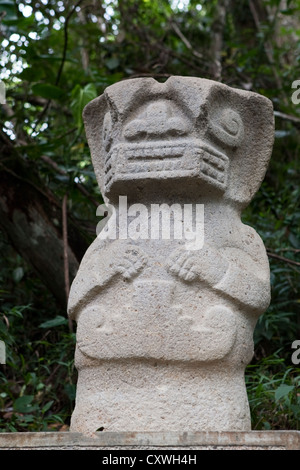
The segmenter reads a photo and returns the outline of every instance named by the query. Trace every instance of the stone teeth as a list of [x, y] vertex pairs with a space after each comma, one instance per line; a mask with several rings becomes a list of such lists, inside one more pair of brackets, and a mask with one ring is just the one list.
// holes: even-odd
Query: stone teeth
[[176, 146], [172, 145], [168, 146], [164, 145], [165, 146], [145, 146], [139, 145], [141, 146], [130, 148], [126, 148], [125, 153], [127, 159], [147, 159], [174, 158], [183, 156], [184, 151], [186, 146]]

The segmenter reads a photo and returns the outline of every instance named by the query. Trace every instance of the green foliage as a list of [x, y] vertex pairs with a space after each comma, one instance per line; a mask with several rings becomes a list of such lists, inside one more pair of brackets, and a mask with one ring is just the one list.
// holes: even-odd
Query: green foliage
[[[272, 299], [270, 307], [258, 322], [254, 337], [255, 357], [245, 373], [254, 429], [299, 429], [299, 369], [291, 361], [291, 343], [300, 337], [299, 309], [300, 241], [299, 135], [300, 107], [292, 102], [292, 82], [300, 78], [300, 48], [299, 1], [262, 0], [254, 2], [231, 0], [223, 17], [221, 8], [224, 2], [213, 1], [107, 0], [100, 2], [82, 1], [76, 9], [74, 2], [0, 0], [0, 13], [4, 12], [0, 31], [2, 79], [6, 84], [7, 107], [0, 107], [1, 165], [8, 165], [17, 153], [41, 178], [44, 193], [50, 191], [60, 200], [68, 193], [68, 210], [90, 240], [94, 237], [96, 224], [95, 201], [100, 204], [102, 200], [96, 181], [83, 128], [82, 111], [86, 103], [103, 92], [106, 87], [120, 80], [142, 76], [151, 76], [162, 82], [172, 75], [191, 75], [221, 80], [228, 85], [260, 93], [272, 99], [276, 115], [276, 135], [272, 159], [262, 187], [243, 215], [243, 220], [259, 232], [268, 250], [271, 270]], [[74, 348], [74, 333], [70, 332], [64, 308], [60, 307], [29, 264], [16, 253], [10, 240], [2, 233], [0, 243], [2, 265], [0, 275], [0, 337], [7, 345], [7, 365], [0, 368], [0, 431], [30, 431], [62, 428], [68, 425], [73, 405], [76, 377], [73, 364]], [[221, 76], [217, 77], [214, 66], [220, 60]], [[220, 33], [223, 39], [221, 50], [216, 49]], [[82, 184], [83, 191], [78, 191], [78, 181]]]
[[292, 367], [288, 368], [280, 350], [271, 356], [263, 358], [258, 364], [248, 366], [248, 373], [246, 376], [246, 380], [252, 419], [252, 428], [256, 430], [259, 429], [271, 430], [282, 429], [295, 429], [299, 430], [300, 410], [300, 397], [299, 393], [300, 379], [300, 368]]
[[[15, 312], [8, 311], [5, 316], [9, 325], [4, 324], [1, 318], [1, 332], [6, 341], [7, 355], [6, 365], [1, 367], [0, 376], [1, 391], [0, 396], [0, 431], [40, 431], [62, 429], [69, 423], [70, 414], [74, 406], [76, 376], [73, 365], [72, 350], [74, 353], [75, 336], [69, 333], [66, 327], [59, 326], [54, 321], [55, 331], [50, 329], [51, 323], [45, 331], [35, 326], [35, 339], [31, 338], [23, 343], [20, 340], [20, 331], [24, 326], [24, 316], [17, 321], [11, 321]], [[26, 306], [22, 311], [27, 312]], [[34, 326], [28, 325], [31, 330]]]
[[82, 113], [85, 105], [93, 99], [97, 97], [97, 92], [95, 87], [93, 83], [90, 83], [82, 87], [78, 84], [75, 86], [71, 93], [72, 100], [71, 105], [71, 109], [73, 113], [76, 126], [81, 129], [82, 125]]
[[[74, 406], [76, 375], [73, 358], [75, 345], [75, 334], [69, 331], [68, 324], [64, 310], [57, 316], [57, 307], [51, 296], [36, 276], [26, 265], [22, 259], [6, 246], [5, 240], [1, 240], [0, 247], [1, 254], [6, 251], [6, 269], [1, 272], [1, 284], [8, 288], [0, 292], [1, 305], [0, 320], [0, 336], [6, 345], [6, 365], [0, 365], [0, 432], [11, 431], [30, 431], [63, 430], [69, 423], [70, 415]], [[15, 272], [23, 273], [23, 278], [10, 276]], [[30, 300], [30, 304], [21, 304], [25, 299]], [[43, 321], [47, 316], [49, 320]]]

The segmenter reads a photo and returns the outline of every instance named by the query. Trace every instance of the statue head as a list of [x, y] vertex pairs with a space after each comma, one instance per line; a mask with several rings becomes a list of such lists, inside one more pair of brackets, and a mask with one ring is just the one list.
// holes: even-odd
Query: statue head
[[100, 190], [106, 201], [113, 200], [121, 194], [129, 194], [141, 187], [146, 191], [158, 185], [161, 193], [163, 187], [172, 188], [172, 194], [183, 190], [186, 194], [190, 192], [210, 197], [224, 198], [243, 208], [248, 204], [260, 186], [265, 174], [271, 154], [274, 136], [273, 109], [271, 101], [264, 97], [255, 93], [232, 88], [220, 83], [201, 78], [172, 76], [163, 84], [151, 78], [140, 78], [121, 81], [107, 88], [103, 94], [89, 103], [84, 110], [84, 119], [87, 137]]

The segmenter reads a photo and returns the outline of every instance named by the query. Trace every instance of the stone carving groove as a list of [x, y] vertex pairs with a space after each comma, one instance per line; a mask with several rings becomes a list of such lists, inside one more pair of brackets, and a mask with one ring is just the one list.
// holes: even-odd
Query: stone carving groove
[[[220, 83], [194, 77], [171, 77], [163, 84], [151, 79], [135, 79], [118, 83], [106, 89], [104, 94], [87, 105], [84, 112], [85, 128], [99, 187], [107, 205], [113, 205], [106, 227], [91, 245], [83, 259], [71, 289], [68, 308], [70, 317], [77, 321], [77, 342], [75, 361], [78, 372], [76, 406], [72, 417], [71, 430], [91, 434], [101, 427], [108, 431], [213, 430], [250, 430], [250, 417], [243, 373], [253, 354], [253, 331], [259, 315], [268, 307], [270, 300], [269, 266], [264, 245], [255, 230], [241, 223], [241, 212], [249, 203], [263, 180], [271, 153], [274, 133], [273, 110], [270, 101], [258, 94], [230, 88]], [[194, 218], [198, 213], [195, 206], [204, 206], [203, 243], [193, 245], [194, 227], [186, 228], [184, 205], [191, 207]], [[180, 212], [170, 214], [170, 236], [165, 238], [160, 224], [165, 210], [176, 206]], [[128, 212], [119, 207], [120, 196], [126, 196]], [[181, 233], [189, 237], [189, 245], [184, 237], [177, 237]], [[154, 218], [152, 207], [160, 211]]]
[[209, 124], [210, 131], [213, 137], [230, 147], [236, 147], [242, 143], [244, 135], [244, 128], [242, 120], [239, 114], [233, 110], [229, 108], [220, 111], [217, 118], [211, 120]]

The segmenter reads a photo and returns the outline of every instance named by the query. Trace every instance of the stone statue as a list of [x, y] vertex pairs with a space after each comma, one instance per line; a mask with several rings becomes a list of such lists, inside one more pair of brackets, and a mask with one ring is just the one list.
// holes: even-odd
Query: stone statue
[[[98, 429], [110, 431], [245, 431], [251, 428], [249, 408], [243, 371], [253, 356], [253, 331], [258, 318], [268, 307], [270, 300], [269, 264], [263, 243], [253, 228], [241, 222], [241, 213], [257, 191], [265, 175], [272, 149], [274, 134], [273, 107], [268, 99], [255, 93], [232, 88], [220, 83], [200, 78], [171, 76], [164, 84], [149, 77], [123, 81], [107, 88], [104, 94], [90, 102], [84, 110], [85, 128], [98, 183], [109, 212], [107, 223], [85, 254], [71, 289], [68, 308], [70, 317], [77, 321], [77, 341], [75, 361], [78, 372], [76, 403], [70, 430], [92, 434]], [[160, 226], [165, 209], [169, 213], [170, 231]], [[203, 217], [198, 225], [199, 233], [194, 229], [197, 215]], [[187, 224], [188, 213], [193, 219], [193, 226]], [[127, 205], [120, 207], [120, 196]]]

